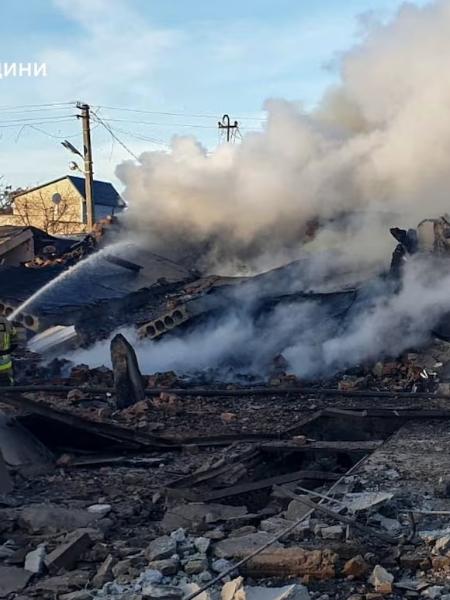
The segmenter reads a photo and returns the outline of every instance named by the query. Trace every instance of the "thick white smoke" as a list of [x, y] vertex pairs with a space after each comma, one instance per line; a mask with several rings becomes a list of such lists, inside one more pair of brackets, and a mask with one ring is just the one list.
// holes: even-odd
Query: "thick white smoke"
[[[447, 63], [450, 52], [450, 0], [440, 0], [421, 8], [406, 3], [389, 25], [371, 24], [363, 43], [342, 57], [340, 86], [327, 91], [315, 112], [305, 114], [293, 103], [276, 99], [266, 102], [267, 118], [263, 132], [246, 135], [240, 145], [223, 145], [210, 153], [192, 138], [175, 138], [170, 153], [150, 152], [141, 155], [139, 164], [123, 163], [117, 170], [130, 205], [129, 218], [134, 227], [144, 231], [148, 245], [169, 256], [193, 260], [210, 271], [236, 273], [244, 270], [259, 271], [293, 259], [306, 249], [316, 256], [319, 249], [339, 247], [339, 253], [327, 264], [356, 270], [373, 263], [386, 266], [394, 244], [388, 233], [389, 226], [415, 227], [420, 220], [450, 212], [450, 73]], [[322, 376], [381, 356], [393, 356], [427, 340], [439, 317], [449, 309], [450, 279], [448, 267], [421, 258], [408, 261], [401, 290], [395, 294], [388, 289], [371, 296], [371, 301], [339, 319], [332, 319], [314, 302], [277, 307], [262, 328], [243, 310], [178, 338], [164, 339], [157, 343], [136, 343], [143, 371], [174, 369], [184, 372], [235, 363], [262, 374], [273, 356], [282, 351], [294, 372], [301, 377]], [[76, 357], [92, 364], [104, 361], [107, 347], [98, 358], [98, 348]], [[313, 269], [309, 289], [316, 289], [324, 270]]]
[[308, 240], [317, 223], [324, 228], [314, 242], [314, 247], [332, 244], [347, 248], [354, 259], [356, 248], [372, 261], [386, 258], [391, 244], [383, 233], [389, 225], [415, 226], [424, 216], [437, 216], [448, 210], [450, 182], [450, 73], [447, 62], [450, 51], [450, 1], [441, 0], [422, 8], [405, 3], [392, 23], [385, 25], [371, 23], [363, 43], [342, 57], [340, 85], [326, 92], [320, 105], [313, 113], [304, 114], [295, 103], [279, 100], [266, 101], [267, 119], [263, 132], [247, 134], [240, 145], [221, 145], [210, 153], [193, 138], [174, 138], [170, 153], [150, 152], [142, 154], [138, 164], [124, 163], [116, 169], [125, 186], [125, 195], [130, 204], [129, 216], [134, 225], [145, 230], [149, 245], [177, 257], [201, 259], [199, 263], [210, 271], [237, 272], [246, 264], [251, 270], [260, 270], [295, 257], [298, 248]]
[[[281, 352], [289, 363], [289, 370], [300, 377], [308, 379], [332, 374], [350, 367], [385, 357], [394, 357], [431, 339], [431, 331], [443, 315], [450, 310], [450, 274], [445, 264], [431, 257], [409, 259], [405, 267], [402, 285], [399, 291], [394, 292], [392, 280], [376, 280], [367, 291], [361, 290], [355, 304], [325, 305], [314, 300], [279, 305], [262, 323], [251, 316], [252, 297], [238, 296], [242, 305], [239, 312], [232, 310], [184, 335], [176, 335], [154, 342], [138, 339], [132, 329], [122, 331], [134, 345], [143, 373], [170, 370], [192, 375], [208, 368], [215, 369], [221, 377], [234, 377], [240, 372], [252, 373], [264, 377], [269, 373], [273, 358]], [[77, 352], [69, 357], [75, 362], [84, 362], [93, 367], [109, 363], [109, 340], [90, 349]]]

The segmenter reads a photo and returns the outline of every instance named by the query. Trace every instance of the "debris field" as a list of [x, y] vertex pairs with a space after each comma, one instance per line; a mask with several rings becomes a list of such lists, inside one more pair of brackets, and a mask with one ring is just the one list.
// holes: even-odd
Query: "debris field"
[[[265, 358], [263, 375], [256, 375], [241, 358], [245, 348], [236, 348], [236, 357], [227, 357], [225, 370], [144, 372], [133, 344], [119, 328], [133, 325], [138, 338], [150, 344], [187, 335], [235, 307], [257, 283], [258, 295], [246, 309], [258, 327], [280, 307], [312, 300], [337, 328], [358, 305], [368, 285], [342, 273], [323, 272], [315, 289], [303, 261], [254, 277], [227, 278], [202, 274], [165, 258], [136, 253], [135, 247], [82, 245], [46, 263], [37, 257], [29, 264], [1, 271], [1, 310], [28, 331], [28, 345], [19, 349], [15, 357], [16, 386], [0, 388], [0, 599], [210, 600], [375, 600], [383, 598], [450, 598], [450, 354], [445, 313], [422, 344], [359, 363], [322, 377], [303, 378], [293, 373], [281, 350]], [[86, 263], [88, 280], [96, 268], [99, 275], [85, 293], [74, 296], [70, 281], [26, 306], [27, 299], [50, 281]], [[388, 276], [392, 295], [401, 283], [404, 259], [420, 252], [420, 225], [417, 234], [393, 232], [399, 241]], [[67, 352], [108, 341], [110, 366], [93, 367], [75, 363]], [[434, 230], [439, 261], [448, 250], [441, 243], [447, 222], [436, 219]], [[304, 275], [295, 289], [292, 284], [299, 272]], [[336, 287], [345, 275], [347, 284]]]

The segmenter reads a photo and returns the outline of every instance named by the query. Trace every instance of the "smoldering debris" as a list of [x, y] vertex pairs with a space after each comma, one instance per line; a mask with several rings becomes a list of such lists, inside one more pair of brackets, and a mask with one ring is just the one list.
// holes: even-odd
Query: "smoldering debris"
[[[328, 92], [317, 109], [307, 115], [291, 103], [271, 100], [263, 132], [247, 136], [239, 147], [223, 146], [210, 154], [192, 139], [175, 139], [170, 154], [148, 153], [119, 169], [130, 204], [128, 237], [134, 238], [131, 256], [116, 247], [114, 265], [98, 256], [78, 263], [76, 282], [68, 274], [57, 281], [58, 295], [45, 296], [25, 313], [18, 294], [20, 277], [4, 277], [1, 293], [12, 292], [0, 308], [6, 316], [15, 309], [25, 328], [30, 316], [40, 335], [33, 346], [47, 358], [22, 348], [15, 354], [16, 387], [1, 390], [1, 407], [8, 429], [7, 444], [21, 460], [12, 460], [5, 446], [0, 454], [0, 596], [71, 600], [132, 597], [186, 600], [217, 598], [309, 598], [448, 597], [449, 589], [450, 351], [450, 335], [450, 220], [447, 216], [449, 172], [448, 61], [450, 5], [443, 0], [419, 8], [406, 4], [392, 24], [372, 26], [361, 46], [342, 58], [342, 85]], [[14, 273], [31, 272], [30, 280], [52, 280], [48, 265], [38, 260]], [[24, 435], [40, 452], [23, 461]], [[78, 252], [67, 257], [69, 264], [84, 257]], [[395, 228], [396, 249], [388, 229]], [[109, 369], [112, 338], [113, 368]], [[136, 243], [139, 230], [145, 242]]]
[[[252, 282], [250, 295], [238, 286], [228, 293], [215, 311], [208, 312], [188, 326], [171, 331], [162, 339], [153, 341], [138, 338], [135, 332], [128, 330], [139, 358], [145, 369], [162, 371], [173, 370], [186, 374], [211, 368], [224, 378], [233, 378], [233, 373], [246, 372], [262, 377], [270, 371], [269, 367], [274, 356], [281, 354], [287, 359], [290, 370], [299, 377], [307, 379], [329, 376], [361, 363], [398, 356], [402, 351], [419, 347], [431, 339], [434, 329], [449, 309], [450, 276], [446, 259], [433, 256], [417, 256], [411, 258], [405, 265], [401, 281], [384, 274], [355, 288], [340, 292], [291, 294], [284, 297], [264, 295], [265, 286]], [[72, 360], [95, 366], [108, 362], [108, 343], [99, 343], [92, 348], [67, 356]]]

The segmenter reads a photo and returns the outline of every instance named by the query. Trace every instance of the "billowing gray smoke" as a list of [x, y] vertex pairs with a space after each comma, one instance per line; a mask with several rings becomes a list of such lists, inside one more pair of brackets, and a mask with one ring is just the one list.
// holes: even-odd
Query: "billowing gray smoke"
[[245, 265], [252, 270], [261, 270], [292, 259], [317, 224], [322, 225], [312, 247], [337, 246], [347, 249], [353, 258], [357, 247], [360, 259], [384, 260], [391, 247], [383, 233], [388, 225], [415, 226], [423, 217], [440, 215], [448, 210], [450, 183], [450, 75], [447, 58], [450, 51], [450, 2], [442, 0], [421, 8], [406, 3], [389, 25], [371, 24], [362, 44], [348, 52], [341, 60], [341, 85], [327, 91], [317, 110], [305, 114], [296, 104], [282, 100], [266, 101], [267, 119], [263, 132], [247, 134], [240, 145], [221, 145], [210, 153], [193, 138], [174, 138], [170, 153], [152, 152], [143, 153], [138, 164], [124, 163], [116, 169], [125, 186], [125, 195], [130, 205], [129, 217], [135, 227], [142, 229], [151, 248], [180, 257], [198, 259], [209, 271], [235, 273]]
[[[402, 284], [388, 277], [375, 279], [361, 288], [355, 298], [350, 294], [324, 302], [319, 299], [291, 301], [279, 305], [272, 311], [255, 319], [253, 311], [256, 296], [236, 294], [238, 309], [232, 306], [221, 318], [215, 318], [184, 336], [176, 336], [156, 342], [137, 340], [134, 332], [130, 330], [124, 332], [134, 343], [144, 372], [174, 369], [180, 372], [190, 373], [209, 368], [217, 369], [222, 377], [229, 370], [231, 378], [240, 372], [250, 372], [256, 375], [266, 375], [274, 357], [281, 352], [288, 361], [290, 370], [301, 377], [310, 378], [329, 375], [350, 367], [380, 358], [393, 357], [430, 339], [432, 331], [443, 315], [450, 310], [450, 271], [444, 259], [418, 256], [406, 262]], [[108, 362], [109, 344], [103, 343], [92, 349], [77, 353], [74, 359], [94, 366]]]
[[[150, 152], [141, 155], [139, 164], [123, 163], [117, 170], [130, 205], [129, 218], [134, 227], [143, 232], [149, 247], [172, 257], [191, 257], [212, 272], [238, 273], [245, 264], [252, 272], [262, 270], [296, 257], [300, 251], [338, 248], [347, 267], [358, 272], [361, 267], [374, 263], [388, 267], [393, 241], [388, 232], [389, 226], [415, 227], [422, 218], [439, 216], [450, 211], [450, 71], [447, 64], [450, 53], [450, 1], [440, 0], [421, 8], [405, 4], [390, 25], [371, 24], [363, 43], [342, 57], [340, 85], [327, 91], [315, 112], [304, 114], [295, 104], [280, 100], [267, 101], [267, 120], [263, 132], [248, 134], [239, 146], [223, 145], [210, 153], [192, 138], [175, 138], [170, 153]], [[234, 363], [262, 373], [271, 357], [282, 351], [294, 372], [304, 378], [329, 374], [361, 362], [396, 354], [426, 340], [440, 317], [449, 310], [450, 268], [419, 257], [408, 261], [401, 289], [394, 294], [390, 284], [380, 279], [374, 287], [364, 289], [355, 304], [338, 318], [316, 301], [279, 305], [261, 325], [245, 307], [253, 300], [242, 299], [242, 307], [179, 338], [164, 339], [157, 343], [136, 343], [139, 357], [145, 371], [168, 369], [188, 371]], [[104, 361], [108, 353], [105, 345], [76, 358], [94, 364]], [[309, 286], [315, 288], [314, 277]]]

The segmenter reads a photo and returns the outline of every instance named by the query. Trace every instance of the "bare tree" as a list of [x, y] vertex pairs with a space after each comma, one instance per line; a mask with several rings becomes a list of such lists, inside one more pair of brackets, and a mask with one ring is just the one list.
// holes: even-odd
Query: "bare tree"
[[14, 205], [14, 214], [17, 218], [19, 223], [25, 226], [33, 226], [41, 228], [48, 233], [55, 234], [67, 235], [79, 232], [81, 223], [78, 200], [75, 196], [70, 198], [66, 196], [57, 203], [52, 202], [46, 195], [41, 192], [30, 197], [25, 196], [17, 199]]
[[10, 209], [12, 201], [11, 193], [12, 191], [12, 186], [5, 183], [4, 176], [0, 176], [0, 210], [3, 211]]

